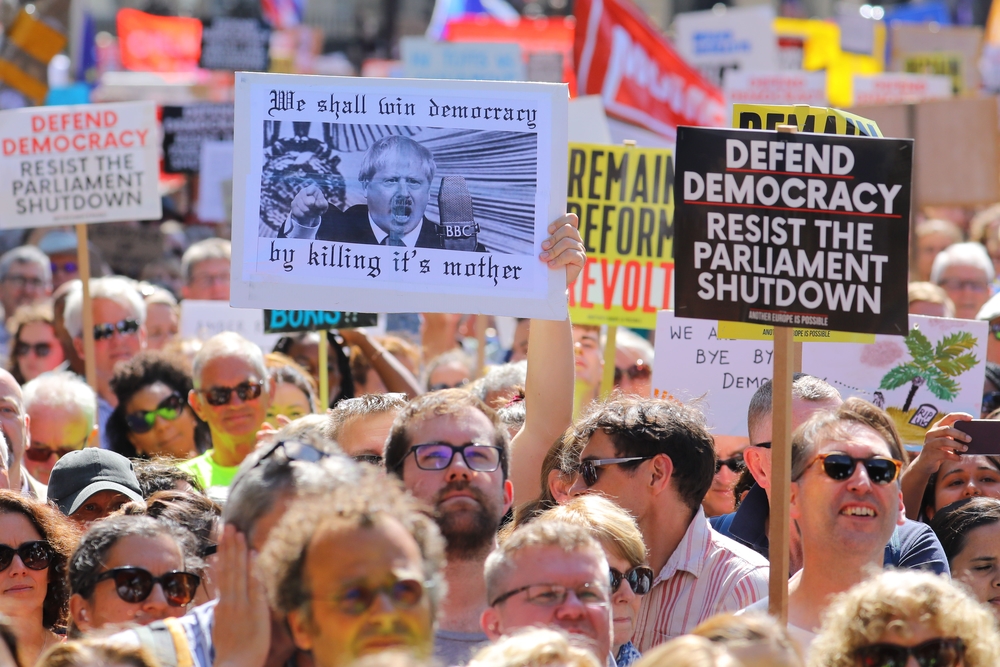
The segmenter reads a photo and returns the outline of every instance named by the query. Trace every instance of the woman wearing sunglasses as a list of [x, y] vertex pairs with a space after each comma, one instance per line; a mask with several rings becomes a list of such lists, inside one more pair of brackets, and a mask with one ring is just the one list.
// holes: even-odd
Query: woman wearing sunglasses
[[134, 623], [143, 625], [168, 617], [178, 617], [184, 615], [193, 601], [199, 584], [202, 565], [195, 539], [189, 532], [169, 522], [161, 522], [145, 516], [116, 516], [94, 524], [84, 536], [70, 561], [68, 577], [71, 590], [70, 607], [73, 634], [82, 634], [111, 625]]
[[588, 528], [604, 549], [610, 568], [612, 599], [613, 637], [612, 651], [615, 656], [617, 667], [626, 667], [641, 658], [639, 652], [631, 642], [642, 596], [650, 591], [655, 574], [647, 565], [646, 550], [641, 533], [634, 519], [617, 505], [603, 496], [595, 495], [582, 495], [544, 512], [537, 519], [541, 521], [554, 520], [572, 523]]
[[1000, 640], [994, 616], [965, 592], [945, 578], [928, 573], [909, 570], [884, 572], [852, 588], [833, 602], [824, 618], [821, 631], [812, 644], [808, 659], [808, 667], [990, 667], [1000, 664]]
[[201, 421], [187, 403], [188, 392], [193, 386], [191, 377], [180, 359], [162, 352], [145, 350], [117, 368], [110, 384], [118, 399], [118, 404], [108, 420], [107, 431], [112, 450], [129, 458], [164, 456], [188, 460], [210, 447], [210, 435], [207, 425]]
[[65, 626], [69, 592], [65, 577], [67, 562], [79, 538], [75, 529], [56, 509], [9, 490], [0, 490], [0, 615], [6, 618], [16, 638], [20, 664], [33, 665], [44, 650], [60, 641], [59, 631]]
[[9, 369], [17, 382], [22, 385], [34, 379], [43, 373], [54, 370], [64, 362], [66, 355], [63, 347], [55, 333], [53, 311], [50, 304], [29, 305], [18, 308], [6, 324], [11, 336]]

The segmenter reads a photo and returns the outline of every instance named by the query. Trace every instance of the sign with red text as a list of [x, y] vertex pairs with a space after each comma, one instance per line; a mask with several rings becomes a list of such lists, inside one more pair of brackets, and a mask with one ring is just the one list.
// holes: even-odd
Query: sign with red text
[[154, 104], [150, 102], [35, 107], [0, 112], [0, 228], [18, 228], [115, 221], [160, 219], [162, 213], [158, 185], [158, 142]]
[[826, 72], [785, 71], [758, 72], [730, 70], [724, 74], [723, 90], [728, 100], [733, 104], [752, 104], [785, 105], [803, 104], [822, 107], [827, 106], [827, 81]]
[[574, 47], [579, 95], [599, 94], [609, 115], [641, 126], [670, 140], [674, 140], [678, 125], [723, 126], [726, 118], [725, 104], [721, 91], [710, 83], [678, 54], [667, 39], [650, 21], [643, 11], [630, 0], [578, 0], [575, 5], [577, 27]]
[[673, 156], [671, 150], [579, 144], [570, 144], [567, 212], [577, 214], [580, 219], [580, 232], [587, 251], [587, 263], [570, 291], [570, 317], [575, 324], [608, 324], [651, 329], [656, 327], [656, 311], [669, 307], [670, 283], [673, 271]]
[[678, 130], [675, 217], [675, 311], [678, 316], [852, 332], [903, 335], [907, 332], [907, 257], [913, 140], [742, 130], [723, 130], [683, 127]]
[[854, 93], [854, 106], [886, 104], [909, 104], [936, 99], [946, 99], [952, 97], [952, 80], [948, 76], [933, 74], [883, 73], [875, 75], [855, 75], [853, 87]]

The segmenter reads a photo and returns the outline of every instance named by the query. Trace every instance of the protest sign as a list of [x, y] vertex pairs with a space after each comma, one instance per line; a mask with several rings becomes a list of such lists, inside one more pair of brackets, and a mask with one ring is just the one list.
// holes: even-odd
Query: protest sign
[[525, 80], [525, 68], [521, 47], [514, 43], [458, 43], [436, 42], [417, 37], [405, 37], [400, 40], [400, 51], [403, 63], [403, 76], [410, 78], [458, 79], [478, 80], [517, 81]]
[[216, 17], [203, 23], [200, 66], [205, 69], [232, 71], [267, 71], [269, 54], [268, 54], [271, 31], [267, 24], [255, 18]]
[[116, 22], [121, 65], [128, 70], [143, 72], [161, 72], [192, 71], [198, 67], [203, 27], [200, 20], [188, 17], [160, 16], [129, 8], [124, 8], [117, 11]]
[[697, 68], [706, 80], [717, 86], [722, 86], [725, 75], [730, 72], [756, 72], [773, 71], [779, 68], [777, 39], [773, 27], [775, 12], [769, 4], [755, 6], [726, 8], [722, 11], [711, 10], [679, 13], [674, 18], [675, 46], [686, 61]]
[[772, 373], [772, 345], [771, 341], [723, 340], [718, 337], [716, 321], [679, 318], [671, 311], [662, 310], [657, 314], [655, 353], [660, 362], [654, 365], [651, 383], [654, 397], [695, 403], [703, 412], [713, 435], [747, 436], [747, 410], [751, 397], [763, 383], [770, 381]]
[[331, 329], [340, 329], [377, 326], [378, 314], [333, 311], [291, 310], [264, 310], [264, 333], [282, 333]]
[[564, 273], [551, 271], [538, 258], [549, 224], [565, 212], [567, 88], [562, 84], [367, 79], [242, 73], [237, 76], [234, 172], [233, 274], [232, 301], [234, 306], [392, 312], [464, 312], [558, 319], [566, 316]]
[[932, 74], [948, 77], [953, 94], [957, 96], [962, 94], [965, 90], [964, 63], [963, 54], [956, 52], [928, 52], [926, 53], [908, 53], [902, 59], [902, 70], [909, 73]]
[[825, 107], [827, 103], [826, 83], [826, 72], [783, 71], [753, 72], [732, 70], [725, 73], [723, 87], [726, 97], [732, 104], [755, 104], [788, 105], [802, 104], [819, 107]]
[[574, 59], [577, 64], [577, 80], [580, 95], [601, 94], [608, 114], [643, 127], [670, 140], [674, 139], [678, 125], [720, 126], [725, 123], [726, 107], [721, 91], [707, 81], [676, 52], [670, 43], [641, 10], [628, 0], [577, 0], [574, 11], [577, 21]]
[[155, 107], [152, 102], [36, 107], [0, 112], [0, 228], [17, 228], [128, 220], [157, 219], [161, 217], [161, 202], [158, 190], [158, 164]]
[[978, 64], [983, 42], [983, 28], [975, 26], [950, 26], [924, 23], [920, 24], [897, 22], [890, 27], [890, 69], [894, 71], [947, 75], [953, 77], [955, 95], [974, 94], [979, 89], [980, 81]]
[[580, 232], [587, 251], [587, 263], [571, 289], [570, 306], [571, 319], [578, 324], [609, 324], [645, 328], [655, 328], [657, 310], [669, 307], [671, 276], [672, 272], [673, 206], [672, 196], [674, 172], [672, 150], [570, 144], [567, 211], [580, 217]]
[[905, 445], [922, 445], [926, 429], [946, 413], [960, 411], [979, 416], [984, 384], [988, 322], [982, 321], [948, 319], [910, 315], [907, 337], [877, 335], [874, 344], [803, 345], [802, 371], [826, 380], [838, 389], [844, 397], [857, 396], [881, 406], [893, 419]]
[[800, 132], [820, 132], [825, 134], [856, 135], [882, 137], [882, 133], [874, 121], [838, 109], [800, 105], [777, 105], [733, 104], [733, 128], [774, 130], [777, 125], [795, 125]]
[[180, 336], [184, 338], [195, 338], [204, 341], [217, 334], [227, 331], [233, 331], [261, 347], [265, 351], [271, 351], [281, 335], [266, 333], [264, 327], [264, 317], [259, 309], [249, 309], [233, 308], [223, 301], [183, 299], [181, 303], [180, 328]]
[[202, 143], [206, 141], [233, 141], [234, 106], [230, 103], [198, 103], [181, 106], [163, 106], [162, 111], [164, 171], [168, 173], [196, 173], [199, 168]]
[[906, 331], [907, 247], [913, 141], [816, 134], [786, 134], [755, 131], [682, 128], [678, 132], [675, 219], [675, 303], [678, 316], [859, 332], [901, 334]]
[[944, 99], [952, 96], [952, 80], [947, 76], [923, 74], [886, 73], [875, 75], [855, 75], [854, 80], [854, 105], [909, 104], [934, 99]]
[[233, 163], [234, 145], [232, 141], [204, 141], [201, 146], [200, 175], [198, 197], [196, 212], [198, 219], [203, 222], [226, 223], [231, 222]]

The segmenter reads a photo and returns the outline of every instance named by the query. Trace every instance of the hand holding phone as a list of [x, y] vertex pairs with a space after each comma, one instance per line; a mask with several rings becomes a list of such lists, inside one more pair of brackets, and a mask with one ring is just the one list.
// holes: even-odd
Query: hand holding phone
[[1000, 455], [1000, 420], [974, 419], [969, 421], [958, 421], [953, 424], [954, 428], [968, 434], [971, 438], [963, 455]]

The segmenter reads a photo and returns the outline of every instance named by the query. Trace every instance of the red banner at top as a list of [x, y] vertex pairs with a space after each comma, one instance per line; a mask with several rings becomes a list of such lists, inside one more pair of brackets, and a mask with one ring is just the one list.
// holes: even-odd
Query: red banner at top
[[188, 71], [197, 69], [201, 51], [202, 21], [193, 18], [161, 16], [149, 14], [129, 8], [119, 10], [116, 19], [119, 42], [121, 62], [125, 69], [135, 71], [153, 71], [157, 72]]
[[574, 47], [579, 94], [600, 94], [608, 114], [638, 125], [672, 140], [676, 139], [676, 129], [678, 125], [725, 126], [725, 104], [722, 92], [710, 84], [678, 55], [668, 41], [631, 0], [576, 0], [577, 31]]

